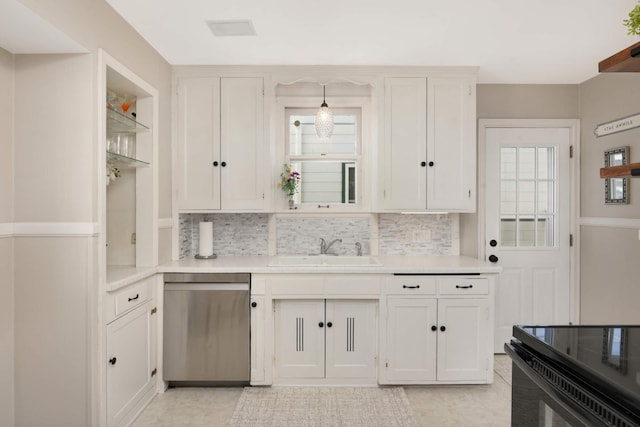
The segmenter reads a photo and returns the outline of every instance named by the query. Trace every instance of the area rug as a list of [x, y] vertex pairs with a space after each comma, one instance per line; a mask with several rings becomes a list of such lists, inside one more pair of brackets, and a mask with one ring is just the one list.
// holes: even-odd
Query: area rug
[[399, 387], [386, 388], [366, 387], [359, 388], [345, 387], [328, 388], [324, 387], [246, 387], [243, 391], [228, 426], [311, 427], [356, 427], [360, 426], [372, 427], [376, 426], [385, 427], [418, 427], [404, 390]]

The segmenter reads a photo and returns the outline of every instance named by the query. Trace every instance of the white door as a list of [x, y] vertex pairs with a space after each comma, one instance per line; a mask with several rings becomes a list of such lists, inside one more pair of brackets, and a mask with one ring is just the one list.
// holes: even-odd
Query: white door
[[326, 304], [326, 378], [376, 378], [377, 308], [377, 301], [340, 300], [330, 300]]
[[426, 78], [386, 78], [385, 85], [384, 149], [382, 159], [384, 170], [384, 187], [383, 201], [385, 210], [424, 210], [426, 206], [426, 173], [427, 155], [426, 151], [427, 139], [427, 82]]
[[475, 121], [476, 111], [475, 81], [468, 78], [429, 78], [427, 90], [427, 177], [427, 209], [463, 212], [476, 212], [476, 125]]
[[180, 209], [220, 209], [220, 120], [220, 78], [191, 78], [179, 80], [178, 89], [178, 163], [177, 167], [179, 188], [178, 205]]
[[502, 354], [504, 343], [510, 341], [514, 324], [567, 324], [571, 319], [571, 255], [570, 251], [571, 185], [572, 167], [570, 159], [570, 149], [576, 130], [569, 124], [545, 127], [506, 127], [483, 125], [481, 120], [481, 130], [484, 134], [486, 149], [486, 163], [485, 258], [504, 268], [496, 281], [496, 327], [494, 351]]
[[275, 375], [280, 378], [324, 378], [325, 374], [324, 366], [325, 352], [325, 300], [275, 300], [274, 328], [275, 340], [275, 359], [274, 363]]
[[436, 354], [437, 332], [437, 315], [437, 302], [436, 298], [400, 297], [388, 297], [387, 304], [388, 315], [387, 326], [387, 358], [386, 365], [388, 382], [399, 384], [418, 381], [436, 381]]
[[490, 304], [488, 298], [468, 299], [452, 299], [438, 299], [437, 380], [442, 381], [486, 381], [489, 373], [490, 362], [487, 357], [487, 341], [489, 336], [490, 320]]
[[264, 165], [269, 164], [265, 161], [264, 150], [264, 131], [263, 78], [221, 78], [220, 85], [220, 142], [221, 146], [220, 157], [220, 170], [222, 183], [221, 196], [223, 209], [254, 210], [260, 210], [264, 208]]

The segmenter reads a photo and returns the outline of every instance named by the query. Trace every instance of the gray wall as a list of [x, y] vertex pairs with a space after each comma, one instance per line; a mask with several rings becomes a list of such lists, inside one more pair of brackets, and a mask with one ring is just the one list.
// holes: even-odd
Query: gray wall
[[[0, 426], [12, 426], [14, 422], [14, 289], [13, 266], [13, 238], [8, 235], [3, 235], [0, 230]], [[12, 122], [13, 84], [13, 56], [4, 50], [0, 48], [0, 113], [0, 225], [13, 223], [13, 147], [12, 140], [13, 126]]]
[[[499, 118], [504, 119], [579, 118], [579, 98], [578, 85], [512, 85], [478, 84], [477, 89], [477, 119]], [[460, 214], [460, 248], [461, 254], [474, 257], [478, 257], [478, 233], [477, 214]]]
[[[97, 163], [98, 129], [97, 124], [98, 49], [103, 48], [108, 53], [158, 90], [160, 103], [159, 134], [160, 218], [171, 217], [171, 68], [104, 0], [23, 0], [24, 4], [86, 48], [89, 54], [75, 55], [0, 55], [0, 90], [5, 86], [5, 65], [12, 60], [15, 93], [7, 102], [13, 102], [13, 141], [6, 142], [4, 122], [0, 122], [0, 162], [4, 162], [4, 153], [14, 151], [14, 170], [9, 173], [15, 187], [15, 196], [5, 196], [4, 186], [0, 187], [0, 222], [66, 222], [95, 223], [98, 219], [98, 196], [103, 189], [97, 188], [97, 175], [105, 172]], [[5, 377], [6, 359], [3, 345], [0, 351], [0, 425], [69, 427], [95, 425], [104, 417], [102, 402], [105, 386], [98, 363], [100, 351], [104, 352], [98, 321], [98, 239], [93, 236], [56, 236], [32, 235], [0, 240], [0, 338], [13, 340], [15, 404], [11, 395], [5, 400]], [[169, 260], [170, 233], [164, 232], [162, 260]], [[6, 287], [5, 265], [7, 258], [13, 278]], [[13, 218], [4, 219], [7, 204], [16, 210]], [[4, 107], [6, 91], [1, 91], [0, 112]], [[5, 241], [13, 241], [6, 258]], [[4, 184], [6, 172], [0, 169], [0, 181]], [[5, 315], [15, 319], [15, 323], [4, 322]], [[6, 288], [13, 294], [5, 303]]]
[[[604, 150], [621, 146], [630, 146], [630, 162], [640, 162], [640, 128], [596, 138], [592, 130], [599, 124], [634, 114], [640, 113], [640, 73], [609, 73], [599, 75], [582, 84], [580, 88], [581, 129], [581, 216], [585, 219], [593, 218], [605, 222], [607, 226], [582, 225], [580, 246], [581, 262], [581, 323], [601, 323], [605, 324], [622, 323], [640, 324], [640, 312], [637, 305], [640, 300], [640, 243], [637, 223], [640, 219], [640, 181], [637, 177], [630, 180], [630, 204], [618, 206], [604, 204], [604, 182], [599, 176], [599, 169], [604, 165], [603, 156]], [[635, 219], [635, 228], [616, 227], [616, 219]]]

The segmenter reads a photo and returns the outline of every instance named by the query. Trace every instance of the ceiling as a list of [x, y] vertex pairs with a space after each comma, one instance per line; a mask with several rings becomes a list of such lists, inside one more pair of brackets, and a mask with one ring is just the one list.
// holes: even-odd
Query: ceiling
[[[479, 83], [578, 84], [598, 74], [597, 62], [636, 42], [638, 37], [628, 36], [622, 22], [637, 0], [396, 0], [392, 2], [365, 0], [330, 0], [316, 1], [286, 0], [105, 0], [129, 23], [172, 65], [356, 65], [479, 66]], [[238, 20], [251, 19], [257, 36], [215, 37], [205, 22], [211, 20]]]

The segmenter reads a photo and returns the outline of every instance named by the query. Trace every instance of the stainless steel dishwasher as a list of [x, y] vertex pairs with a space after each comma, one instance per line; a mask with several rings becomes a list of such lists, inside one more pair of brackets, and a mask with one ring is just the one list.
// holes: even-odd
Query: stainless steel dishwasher
[[164, 342], [163, 346], [164, 378], [172, 386], [213, 385], [244, 385], [250, 382], [250, 274], [240, 273], [226, 274], [194, 273], [165, 273], [164, 278]]

